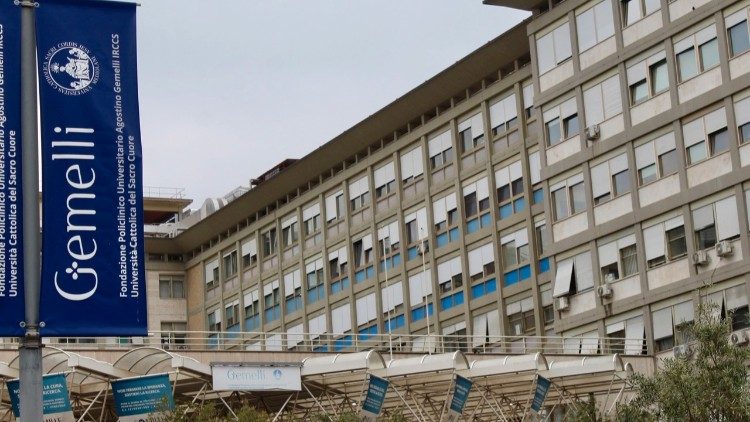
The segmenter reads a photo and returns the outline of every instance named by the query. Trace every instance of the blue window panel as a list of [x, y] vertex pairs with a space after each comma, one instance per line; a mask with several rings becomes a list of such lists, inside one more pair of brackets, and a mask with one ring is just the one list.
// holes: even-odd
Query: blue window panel
[[504, 286], [510, 286], [515, 284], [519, 282], [519, 277], [518, 272], [517, 270], [513, 270], [504, 274]]
[[490, 213], [486, 213], [480, 217], [480, 223], [481, 227], [486, 227], [490, 225], [491, 223], [491, 217]]
[[208, 347], [211, 349], [213, 349], [217, 348], [218, 344], [218, 335], [216, 334], [210, 334], [208, 340]]
[[286, 299], [286, 314], [288, 314], [296, 311], [300, 309], [301, 309], [301, 297], [296, 296], [289, 299]]
[[524, 197], [517, 199], [513, 202], [514, 209], [516, 213], [523, 211], [525, 207], [526, 202]]
[[231, 333], [235, 333], [240, 331], [240, 325], [239, 323], [235, 323], [234, 325], [228, 327], [226, 331]]
[[415, 246], [410, 248], [409, 248], [407, 252], [407, 260], [409, 261], [415, 258], [419, 255], [418, 249], [419, 248]]
[[331, 285], [331, 295], [336, 294], [342, 291], [343, 290], [342, 281], [341, 279], [340, 281], [332, 282]]
[[480, 229], [479, 223], [479, 219], [475, 218], [476, 219], [469, 220], [467, 223], [467, 233], [472, 233]]
[[313, 352], [328, 352], [328, 346], [326, 345], [323, 345], [313, 348]]
[[448, 232], [446, 232], [441, 234], [437, 235], [436, 240], [437, 248], [439, 248], [448, 244], [449, 242], [449, 236]]
[[366, 274], [366, 279], [368, 279], [374, 276], [374, 266], [370, 266], [365, 269]]
[[542, 188], [533, 191], [533, 204], [539, 204], [543, 203], [544, 197], [544, 193]]
[[458, 292], [454, 294], [441, 299], [441, 309], [446, 310], [458, 305], [463, 304], [464, 298], [463, 292]]
[[362, 270], [355, 272], [355, 283], [359, 283], [362, 282], [367, 279], [366, 272], [366, 270]]
[[389, 332], [392, 330], [394, 330], [404, 326], [405, 324], [405, 319], [404, 315], [399, 315], [389, 320], [385, 321], [385, 332]]
[[492, 278], [484, 282], [485, 286], [485, 294], [491, 293], [496, 291], [497, 290], [497, 286], [496, 279]]
[[457, 227], [450, 230], [449, 233], [450, 242], [452, 242], [458, 240], [460, 236], [459, 231], [459, 230]]
[[248, 331], [252, 331], [258, 328], [260, 324], [260, 320], [259, 316], [255, 315], [257, 316], [252, 316], [245, 319], [245, 330]]
[[[418, 321], [424, 318], [425, 318], [425, 306], [421, 306], [411, 311], [412, 319], [412, 321]], [[433, 306], [430, 302], [427, 306], [427, 310], [429, 314], [429, 315], [433, 315]]]
[[307, 299], [308, 304], [314, 303], [320, 300], [325, 298], [325, 290], [323, 285], [320, 285], [312, 289], [308, 290]]
[[549, 258], [548, 257], [540, 259], [538, 264], [539, 266], [539, 273], [544, 273], [550, 270]]
[[358, 334], [359, 334], [358, 339], [360, 341], [365, 341], [373, 336], [373, 335], [377, 334], [377, 326], [373, 326], [366, 328], [359, 331]]
[[472, 298], [476, 299], [481, 297], [485, 295], [484, 284], [485, 283], [481, 283], [471, 287], [471, 294]]
[[401, 265], [401, 258], [400, 254], [394, 254], [392, 258], [392, 264], [391, 268]]
[[346, 277], [340, 280], [342, 290], [345, 289], [349, 288], [350, 285], [348, 277]]
[[519, 277], [520, 281], [523, 281], [528, 279], [532, 276], [531, 275], [530, 265], [526, 265], [524, 266], [519, 268]]
[[351, 348], [353, 344], [352, 337], [353, 336], [348, 335], [343, 337], [336, 340], [335, 339], [334, 346], [334, 351], [340, 351]]
[[275, 305], [274, 307], [264, 310], [264, 314], [266, 323], [268, 323], [277, 319], [280, 318], [280, 307], [279, 305]]
[[513, 213], [513, 207], [511, 203], [509, 203], [499, 207], [499, 211], [500, 219], [504, 219], [510, 217]]

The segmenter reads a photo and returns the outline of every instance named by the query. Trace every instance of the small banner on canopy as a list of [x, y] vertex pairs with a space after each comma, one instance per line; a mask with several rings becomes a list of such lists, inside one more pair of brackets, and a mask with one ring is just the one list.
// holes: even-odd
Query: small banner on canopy
[[458, 421], [462, 415], [470, 393], [473, 383], [470, 379], [457, 375], [454, 384], [454, 389], [453, 394], [449, 403], [448, 421]]
[[44, 0], [36, 10], [43, 172], [43, 256], [40, 318], [45, 324], [41, 330], [43, 336], [114, 336], [147, 335], [145, 277], [143, 250], [142, 167], [137, 86], [135, 4], [92, 0]]
[[363, 421], [370, 422], [375, 422], [380, 414], [384, 403], [389, 385], [389, 381], [370, 374], [368, 389], [366, 393], [364, 402], [362, 404], [360, 415]]
[[[43, 422], [75, 422], [75, 418], [73, 414], [66, 380], [64, 374], [50, 374], [43, 376]], [[21, 414], [20, 391], [20, 384], [19, 380], [12, 380], [7, 382], [8, 390], [14, 415], [18, 419]]]
[[24, 311], [22, 221], [21, 150], [22, 146], [20, 129], [21, 109], [20, 77], [21, 73], [20, 58], [20, 15], [21, 7], [16, 6], [10, 1], [2, 1], [0, 5], [0, 336], [22, 336], [24, 332], [19, 323], [25, 319]]
[[545, 400], [551, 384], [549, 380], [541, 376], [537, 376], [537, 382], [534, 396], [531, 405], [531, 410], [538, 413], [541, 409]]
[[119, 418], [117, 422], [138, 422], [155, 419], [160, 413], [174, 410], [175, 405], [168, 373], [155, 375], [115, 380], [111, 382], [116, 414]]

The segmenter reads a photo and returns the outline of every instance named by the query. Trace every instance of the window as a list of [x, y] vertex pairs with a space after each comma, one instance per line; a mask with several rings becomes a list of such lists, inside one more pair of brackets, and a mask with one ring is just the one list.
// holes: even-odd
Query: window
[[676, 173], [679, 167], [678, 158], [675, 148], [675, 142], [674, 133], [670, 132], [651, 141], [635, 148], [636, 165], [638, 169], [638, 181], [641, 186], [669, 175]]
[[272, 228], [262, 233], [261, 237], [263, 246], [263, 256], [266, 257], [270, 256], [276, 253], [277, 243], [276, 229]]
[[738, 129], [739, 141], [740, 144], [744, 144], [750, 141], [750, 97], [734, 102], [735, 117]]
[[303, 210], [303, 215], [304, 233], [306, 237], [313, 235], [321, 229], [320, 204], [315, 204], [309, 207], [308, 207]]
[[631, 234], [612, 242], [602, 245], [598, 247], [599, 258], [602, 280], [605, 282], [612, 282], [624, 278], [630, 277], [638, 272], [636, 253], [635, 236]]
[[582, 174], [577, 174], [562, 182], [555, 184], [550, 187], [555, 219], [557, 221], [567, 218], [569, 216], [585, 210], [586, 208], [586, 200]]
[[257, 264], [257, 244], [255, 238], [251, 238], [243, 242], [241, 246], [242, 259], [243, 267], [248, 267]]
[[349, 183], [349, 195], [351, 210], [355, 211], [369, 204], [370, 197], [369, 192], [368, 179], [366, 175], [358, 179]]
[[317, 316], [311, 317], [308, 322], [308, 331], [310, 339], [313, 343], [313, 347], [317, 345], [326, 340], [324, 339], [319, 340], [323, 334], [327, 333], [327, 319], [326, 314], [322, 314]]
[[614, 21], [611, 1], [605, 0], [592, 7], [576, 16], [576, 21], [579, 51], [583, 52], [614, 35]]
[[653, 97], [669, 89], [669, 81], [666, 58], [666, 52], [660, 51], [643, 60], [628, 66], [627, 71], [627, 76], [629, 85], [630, 99], [630, 104], [635, 105]]
[[489, 211], [489, 201], [488, 178], [484, 177], [472, 183], [467, 184], [463, 188], [465, 214], [467, 221], [467, 233], [472, 233], [480, 229], [492, 224]]
[[264, 311], [265, 323], [269, 323], [280, 318], [280, 302], [279, 281], [275, 280], [264, 285], [263, 289], [264, 297]]
[[219, 281], [219, 259], [214, 260], [209, 262], [204, 265], [204, 276], [206, 285], [206, 289], [209, 290], [217, 286]]
[[646, 258], [648, 268], [653, 268], [686, 256], [687, 250], [683, 217], [681, 215], [649, 227], [643, 230]]
[[500, 241], [501, 245], [503, 265], [505, 269], [522, 264], [529, 261], [529, 253], [528, 236], [526, 228], [522, 228], [522, 229], [508, 235], [502, 237]]
[[254, 290], [244, 294], [243, 302], [244, 306], [245, 326], [245, 331], [250, 331], [257, 330], [260, 326], [260, 319], [259, 315], [260, 311], [258, 290]]
[[433, 211], [434, 225], [436, 236], [436, 247], [438, 248], [456, 240], [460, 237], [458, 226], [458, 214], [456, 196], [455, 192], [448, 195], [433, 202]]
[[721, 153], [728, 150], [729, 144], [726, 116], [724, 106], [699, 118], [687, 123], [683, 123], [682, 127], [688, 163], [690, 165], [694, 164]]
[[472, 347], [476, 349], [481, 347], [487, 344], [491, 344], [500, 341], [501, 337], [501, 326], [499, 312], [496, 308], [494, 310], [474, 316], [473, 320], [472, 343], [473, 343]]
[[396, 192], [394, 164], [392, 161], [374, 170], [374, 177], [376, 197], [378, 199], [389, 195]]
[[622, 321], [606, 325], [606, 334], [609, 339], [613, 339], [609, 343], [609, 353], [616, 353], [634, 355], [646, 354], [645, 339], [645, 334], [643, 318], [640, 314], [639, 316]]
[[529, 167], [530, 179], [532, 186], [532, 204], [534, 205], [543, 203], [544, 198], [543, 187], [538, 185], [541, 180], [541, 163], [539, 150], [529, 154]]
[[284, 274], [283, 279], [284, 283], [285, 305], [286, 305], [285, 314], [289, 314], [302, 309], [301, 278], [300, 269], [293, 270], [295, 271]]
[[547, 237], [546, 232], [547, 228], [545, 219], [535, 223], [535, 237], [537, 249], [537, 254], [541, 256], [545, 254], [547, 241]]
[[423, 174], [423, 162], [422, 147], [419, 146], [409, 151], [401, 154], [401, 175], [404, 185], [406, 185], [418, 178]]
[[541, 302], [543, 309], [543, 323], [546, 327], [554, 324], [555, 315], [554, 311], [553, 298], [552, 290], [546, 290], [541, 292]]
[[747, 13], [747, 8], [743, 8], [743, 9], [725, 18], [728, 37], [730, 58], [741, 54], [749, 50], [750, 50], [750, 36], [748, 32]]
[[325, 197], [326, 215], [327, 222], [329, 222], [345, 218], [344, 197], [343, 189], [336, 192], [328, 195]]
[[428, 142], [428, 145], [430, 157], [431, 168], [434, 169], [441, 167], [453, 161], [453, 150], [451, 140], [451, 135], [449, 129], [439, 134], [431, 136]]
[[620, 78], [618, 73], [595, 85], [583, 91], [584, 106], [587, 125], [599, 124], [616, 116], [622, 114], [622, 104], [620, 90]]
[[484, 279], [495, 274], [495, 262], [493, 245], [490, 243], [474, 249], [468, 252], [469, 276], [472, 282]]
[[741, 283], [740, 285], [710, 294], [703, 298], [705, 302], [714, 304], [716, 308], [713, 312], [723, 321], [727, 318], [731, 319], [732, 330], [734, 331], [750, 327], [750, 314], [748, 308], [748, 301], [745, 286]]
[[523, 104], [525, 112], [527, 118], [530, 118], [532, 114], [534, 104], [533, 99], [534, 92], [533, 85], [529, 84], [530, 85], [526, 85], [522, 88], [523, 100]]
[[553, 146], [579, 133], [578, 119], [575, 98], [571, 98], [558, 106], [553, 107], [543, 113], [545, 125], [545, 133], [548, 145]]
[[331, 314], [332, 330], [333, 334], [343, 334], [347, 333], [351, 331], [351, 311], [349, 302], [342, 305], [331, 309]]
[[591, 168], [591, 179], [594, 205], [602, 204], [609, 201], [614, 198], [627, 193], [631, 191], [630, 178], [626, 152], [619, 155]]
[[652, 312], [653, 334], [655, 344], [656, 352], [668, 350], [678, 345], [684, 344], [690, 341], [688, 334], [688, 328], [692, 323], [694, 318], [693, 301], [686, 301], [669, 307]]
[[349, 287], [348, 268], [348, 251], [345, 245], [340, 248], [329, 253], [329, 273], [331, 294], [335, 294], [345, 290]]
[[391, 324], [390, 330], [386, 323], [386, 330], [390, 331], [392, 329], [399, 328], [395, 326], [394, 327], [395, 319], [391, 319], [395, 314], [403, 312], [403, 288], [401, 280], [394, 283], [390, 283], [388, 286], [384, 286], [381, 292], [382, 298], [382, 308], [385, 319], [390, 320]]
[[513, 214], [525, 210], [524, 187], [522, 172], [521, 162], [520, 160], [496, 170], [495, 175], [495, 182], [498, 187], [496, 192], [499, 205], [499, 215], [500, 219], [508, 218]]
[[484, 144], [484, 124], [481, 112], [465, 120], [458, 124], [459, 139], [462, 147], [462, 152], [468, 152]]
[[504, 132], [516, 126], [518, 122], [518, 117], [516, 101], [516, 95], [513, 93], [490, 105], [490, 119], [493, 135]]
[[239, 317], [240, 319], [239, 310], [239, 300], [237, 299], [225, 305], [225, 318], [227, 330], [229, 331], [235, 328], [239, 331]]
[[739, 226], [736, 199], [733, 195], [713, 203], [693, 210], [692, 213], [696, 245], [696, 249], [706, 249], [712, 247], [719, 241], [733, 239], [739, 236]]
[[431, 271], [429, 268], [424, 271], [420, 271], [414, 274], [409, 276], [409, 304], [411, 309], [412, 321], [416, 321], [420, 320], [426, 316], [426, 312], [433, 313], [431, 301], [433, 291], [432, 284]]
[[159, 275], [159, 293], [160, 299], [185, 299], [184, 290], [184, 280], [182, 276], [170, 275]]
[[438, 264], [438, 281], [441, 295], [459, 289], [463, 286], [463, 282], [461, 261], [461, 257], [455, 257], [445, 262]]
[[216, 309], [211, 311], [207, 314], [207, 319], [208, 331], [215, 332], [221, 332], [221, 327], [222, 317], [220, 309]]
[[565, 259], [557, 262], [557, 266], [554, 284], [553, 297], [558, 297], [572, 295], [592, 289], [594, 285], [592, 265], [590, 252], [584, 252], [571, 258]]
[[677, 60], [679, 80], [683, 82], [697, 75], [718, 65], [719, 63], [718, 42], [716, 36], [716, 26], [712, 25], [699, 31], [694, 34], [675, 43], [674, 47]]
[[545, 73], [571, 58], [572, 54], [569, 23], [566, 22], [557, 27], [547, 34], [537, 39], [536, 41], [538, 65], [540, 75]]
[[[175, 322], [161, 321], [161, 342], [163, 346], [173, 346], [177, 345], [178, 348], [186, 343], [187, 332], [187, 326], [186, 322]], [[163, 347], [164, 349], [168, 349], [170, 347]]]
[[359, 268], [364, 265], [368, 264], [372, 262], [372, 239], [371, 235], [368, 235], [357, 241], [353, 242], [354, 253], [355, 261], [355, 268]]
[[307, 303], [311, 304], [324, 299], [326, 292], [323, 273], [323, 262], [322, 257], [311, 262], [309, 260], [306, 264], [306, 275], [307, 297]]
[[398, 221], [393, 221], [378, 229], [378, 252], [383, 254], [383, 258], [380, 262], [380, 267], [381, 271], [386, 271], [390, 268], [400, 265], [401, 261], [400, 248], [400, 238]]
[[422, 208], [404, 217], [406, 229], [407, 240], [407, 244], [412, 244], [417, 243], [419, 240], [428, 238], [427, 220], [426, 209]]
[[535, 319], [533, 297], [529, 297], [524, 299], [507, 304], [506, 309], [506, 314], [508, 317], [510, 331], [511, 335], [518, 336], [526, 335], [528, 334], [533, 335], [535, 331]]
[[621, 2], [623, 22], [623, 27], [629, 26], [656, 11], [660, 9], [660, 0], [622, 0]]
[[370, 294], [356, 299], [356, 315], [358, 328], [368, 324], [372, 321], [376, 320], [377, 316], [376, 306], [375, 293], [370, 293]]
[[282, 233], [283, 245], [285, 248], [294, 245], [297, 241], [299, 237], [297, 217], [295, 216], [282, 221], [281, 228], [282, 226]]

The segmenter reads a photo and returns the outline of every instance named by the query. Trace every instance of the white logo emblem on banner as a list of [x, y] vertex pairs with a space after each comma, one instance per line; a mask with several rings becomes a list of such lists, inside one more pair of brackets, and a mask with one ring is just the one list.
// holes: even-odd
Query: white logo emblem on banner
[[47, 82], [59, 92], [68, 95], [81, 95], [91, 90], [98, 81], [99, 77], [99, 64], [97, 60], [85, 46], [72, 42], [64, 42], [50, 49], [45, 56], [44, 67], [44, 72]]

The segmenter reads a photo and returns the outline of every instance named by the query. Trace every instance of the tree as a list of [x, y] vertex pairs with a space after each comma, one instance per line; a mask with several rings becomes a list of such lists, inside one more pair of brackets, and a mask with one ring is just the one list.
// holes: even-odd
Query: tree
[[[669, 358], [662, 361], [662, 367], [651, 377], [635, 373], [630, 380], [634, 388], [634, 396], [630, 402], [618, 407], [616, 414], [612, 419], [618, 421], [683, 421], [694, 422], [713, 421], [722, 422], [750, 420], [750, 383], [748, 379], [747, 364], [750, 357], [750, 348], [731, 346], [727, 340], [731, 330], [731, 322], [729, 318], [722, 319], [716, 305], [708, 305], [699, 307], [697, 318], [687, 329], [688, 335], [693, 341], [690, 345], [693, 350], [692, 356]], [[571, 411], [567, 420], [596, 422], [605, 420], [592, 402], [579, 404], [575, 410]]]

